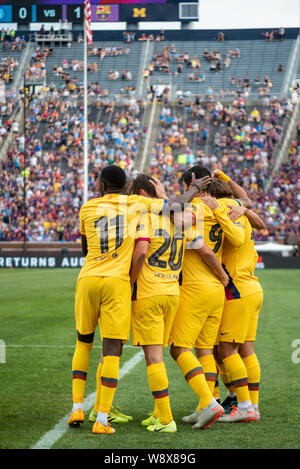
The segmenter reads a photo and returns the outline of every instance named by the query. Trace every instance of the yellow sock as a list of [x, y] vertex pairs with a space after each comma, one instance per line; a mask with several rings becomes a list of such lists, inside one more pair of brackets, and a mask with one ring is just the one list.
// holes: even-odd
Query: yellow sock
[[234, 395], [235, 393], [234, 387], [231, 384], [224, 365], [223, 363], [218, 363], [217, 366], [219, 373], [223, 383], [227, 390], [230, 395]]
[[214, 389], [213, 392], [213, 397], [217, 400], [221, 399], [220, 398], [220, 394], [219, 387], [218, 378], [215, 383]]
[[239, 354], [235, 353], [223, 359], [223, 363], [225, 367], [226, 372], [230, 380], [231, 384], [234, 388], [237, 398], [238, 403], [243, 402], [251, 402], [248, 386], [248, 382], [247, 371], [243, 361]]
[[147, 372], [149, 387], [152, 393], [155, 402], [154, 417], [161, 417], [161, 423], [165, 425], [171, 422], [173, 419], [172, 411], [171, 411], [169, 395], [168, 390], [168, 380], [166, 370], [163, 362], [159, 363], [152, 364], [147, 367]]
[[203, 369], [208, 386], [212, 394], [214, 393], [215, 385], [217, 377], [217, 371], [215, 359], [213, 355], [212, 354], [210, 355], [205, 355], [198, 358], [199, 361]]
[[[153, 416], [157, 418], [160, 416], [159, 411], [157, 404], [158, 400], [156, 399], [154, 399], [154, 407]], [[165, 364], [163, 361], [162, 363], [167, 377], [167, 371], [165, 365]]]
[[100, 361], [97, 369], [96, 378], [97, 387], [96, 396], [94, 407], [94, 412], [98, 413], [99, 405], [100, 401], [101, 389], [101, 378], [102, 364]]
[[101, 390], [99, 403], [99, 407], [98, 411], [103, 413], [108, 414], [111, 408], [117, 385], [118, 381], [119, 373], [119, 365], [120, 357], [114, 356], [103, 356], [103, 363], [101, 371]]
[[259, 396], [259, 392], [260, 374], [261, 376], [260, 370], [260, 366], [256, 354], [253, 354], [249, 356], [242, 359], [245, 365], [247, 370], [248, 380], [248, 385], [251, 401], [253, 405], [258, 406]]
[[213, 396], [207, 384], [203, 370], [201, 366], [199, 366], [199, 361], [191, 351], [187, 351], [180, 354], [177, 360], [178, 365], [187, 382], [191, 388], [199, 398], [199, 404], [197, 410], [198, 412], [202, 408], [207, 407], [213, 398]]
[[73, 356], [72, 365], [72, 385], [73, 403], [82, 403], [84, 399], [84, 393], [87, 375], [88, 370], [89, 366], [89, 360], [90, 352], [92, 348], [93, 343], [87, 343], [77, 340], [75, 351]]

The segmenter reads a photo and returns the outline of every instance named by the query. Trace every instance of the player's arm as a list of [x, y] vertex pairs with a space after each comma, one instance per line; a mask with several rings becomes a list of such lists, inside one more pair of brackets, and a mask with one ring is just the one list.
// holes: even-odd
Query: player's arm
[[88, 250], [87, 239], [85, 235], [81, 234], [81, 241], [82, 251], [84, 256], [87, 256], [88, 252]]
[[227, 175], [225, 173], [218, 169], [217, 169], [212, 172], [213, 177], [221, 179], [224, 181], [229, 185], [234, 197], [234, 198], [238, 199], [242, 202], [245, 207], [250, 208], [252, 207], [252, 203], [245, 190], [239, 185], [235, 182]]
[[136, 236], [135, 245], [132, 258], [130, 271], [129, 275], [130, 275], [131, 286], [136, 281], [141, 270], [144, 264], [148, 252], [149, 244], [151, 240], [151, 215], [145, 214], [142, 215], [136, 228]]
[[233, 222], [226, 213], [223, 207], [219, 206], [217, 199], [216, 199], [209, 195], [204, 195], [200, 197], [203, 202], [212, 210], [214, 215], [218, 222], [226, 237], [232, 246], [239, 247], [244, 243], [245, 239], [245, 228], [243, 224], [238, 222], [237, 221]]
[[244, 215], [247, 217], [252, 227], [259, 230], [265, 228], [266, 226], [264, 222], [254, 211], [242, 206], [236, 207], [238, 206], [234, 206], [228, 205], [230, 209], [227, 213], [229, 217], [233, 222], [236, 220], [240, 217]]
[[130, 271], [130, 281], [132, 286], [137, 279], [137, 278], [142, 268], [144, 263], [147, 256], [150, 240], [145, 240], [139, 239], [141, 240], [137, 240], [135, 246], [132, 258], [131, 266]]
[[198, 247], [196, 244], [194, 248], [199, 255], [200, 255], [202, 259], [210, 268], [217, 276], [220, 280], [223, 286], [225, 287], [227, 286], [229, 282], [229, 278], [217, 256], [216, 256], [211, 248], [204, 243], [201, 243], [201, 246]]
[[169, 198], [168, 197], [163, 186], [160, 181], [156, 178], [151, 178], [150, 182], [154, 185], [156, 192], [157, 197], [161, 199], [165, 199], [166, 203], [166, 207], [175, 212], [183, 210], [185, 204], [187, 204], [192, 201], [199, 192], [203, 192], [209, 185], [211, 182], [211, 178], [208, 176], [198, 179], [196, 179], [194, 173], [192, 173], [191, 189], [177, 197]]
[[84, 220], [82, 207], [79, 214], [80, 224], [81, 241], [82, 251], [84, 256], [87, 256], [88, 252], [88, 247], [86, 234]]

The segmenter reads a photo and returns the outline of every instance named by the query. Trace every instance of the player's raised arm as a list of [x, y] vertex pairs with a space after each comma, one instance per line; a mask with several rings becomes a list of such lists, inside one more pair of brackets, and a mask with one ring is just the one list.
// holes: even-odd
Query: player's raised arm
[[171, 198], [168, 197], [163, 186], [160, 181], [156, 178], [151, 178], [151, 182], [155, 188], [157, 197], [165, 199], [167, 201], [166, 206], [171, 210], [178, 211], [183, 209], [185, 204], [190, 203], [198, 193], [203, 191], [210, 185], [211, 181], [211, 176], [205, 176], [197, 180], [193, 172], [191, 176], [192, 178], [191, 185], [190, 189], [179, 196]]
[[266, 226], [264, 222], [254, 211], [247, 208], [243, 206], [236, 206], [228, 205], [229, 209], [230, 209], [227, 213], [229, 217], [233, 222], [239, 218], [244, 215], [247, 217], [252, 227], [259, 230], [265, 228]]
[[213, 178], [217, 178], [222, 180], [228, 184], [231, 190], [234, 197], [235, 198], [241, 200], [241, 201], [245, 207], [250, 208], [252, 207], [252, 203], [246, 192], [240, 185], [235, 182], [226, 174], [220, 170], [218, 169], [217, 169], [212, 172]]

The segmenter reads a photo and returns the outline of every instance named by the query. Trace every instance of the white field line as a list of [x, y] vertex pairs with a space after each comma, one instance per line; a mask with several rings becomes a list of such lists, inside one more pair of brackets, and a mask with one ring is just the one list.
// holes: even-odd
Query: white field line
[[[69, 414], [67, 414], [30, 449], [50, 449], [55, 443], [68, 429], [67, 421], [69, 417]], [[121, 367], [119, 373], [119, 381], [128, 373], [143, 359], [144, 355], [142, 350], [136, 354]], [[89, 409], [93, 406], [97, 392], [93, 392], [84, 400], [84, 404], [83, 408], [86, 413]]]

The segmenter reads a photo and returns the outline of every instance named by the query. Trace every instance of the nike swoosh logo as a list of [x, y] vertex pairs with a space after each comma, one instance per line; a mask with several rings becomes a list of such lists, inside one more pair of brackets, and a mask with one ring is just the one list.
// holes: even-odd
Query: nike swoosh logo
[[220, 333], [220, 335], [224, 335], [229, 333], [227, 332], [223, 333]]

